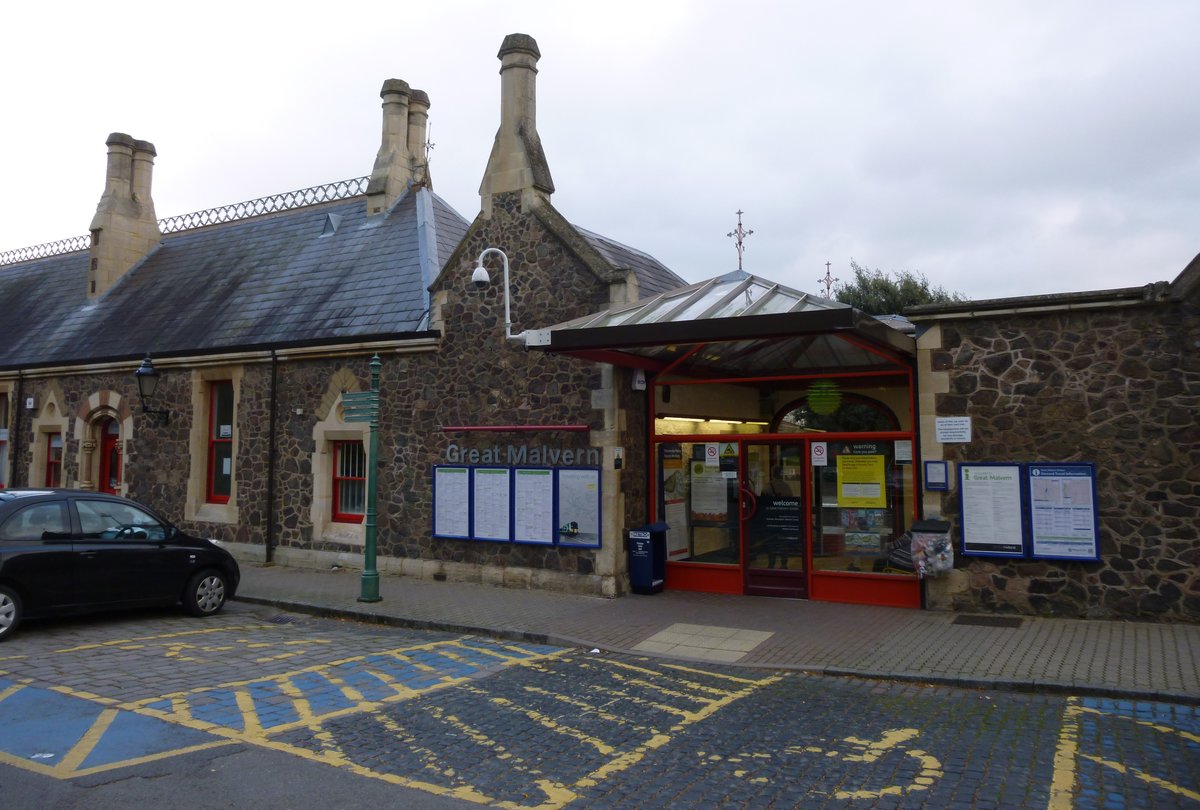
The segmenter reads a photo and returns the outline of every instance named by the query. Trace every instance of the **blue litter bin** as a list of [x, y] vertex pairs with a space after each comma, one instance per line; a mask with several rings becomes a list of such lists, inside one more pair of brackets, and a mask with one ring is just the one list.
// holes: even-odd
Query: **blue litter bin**
[[666, 544], [666, 533], [669, 526], [664, 522], [657, 522], [646, 526], [628, 531], [628, 551], [630, 586], [634, 593], [650, 595], [662, 591], [665, 580]]

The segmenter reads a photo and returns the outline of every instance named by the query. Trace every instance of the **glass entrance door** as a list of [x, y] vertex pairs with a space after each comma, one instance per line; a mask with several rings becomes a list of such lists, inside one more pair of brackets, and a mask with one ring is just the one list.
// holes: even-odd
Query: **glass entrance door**
[[808, 598], [808, 580], [804, 498], [804, 443], [748, 443], [744, 445], [742, 470], [739, 478], [740, 498], [739, 507], [745, 594], [755, 595]]

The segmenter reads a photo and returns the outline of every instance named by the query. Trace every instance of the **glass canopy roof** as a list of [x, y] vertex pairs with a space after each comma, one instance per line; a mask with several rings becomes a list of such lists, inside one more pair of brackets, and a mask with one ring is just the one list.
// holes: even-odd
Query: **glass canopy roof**
[[736, 272], [549, 327], [550, 344], [541, 348], [627, 366], [685, 376], [750, 377], [793, 375], [834, 369], [871, 371], [907, 369], [915, 352], [915, 339], [904, 331], [842, 303], [809, 294], [742, 272]]

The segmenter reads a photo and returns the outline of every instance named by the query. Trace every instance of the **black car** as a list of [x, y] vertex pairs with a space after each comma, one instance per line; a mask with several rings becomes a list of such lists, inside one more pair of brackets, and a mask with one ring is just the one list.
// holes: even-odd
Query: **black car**
[[0, 642], [12, 635], [23, 619], [59, 614], [144, 606], [181, 604], [191, 615], [203, 616], [217, 613], [239, 585], [240, 570], [234, 557], [210, 540], [187, 535], [142, 505], [121, 497], [88, 491], [57, 489], [0, 489]]

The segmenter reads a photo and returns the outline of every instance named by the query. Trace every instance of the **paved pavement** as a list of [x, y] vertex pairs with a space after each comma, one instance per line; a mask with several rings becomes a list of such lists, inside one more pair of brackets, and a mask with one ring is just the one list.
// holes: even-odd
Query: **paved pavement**
[[690, 660], [989, 689], [1024, 690], [1200, 704], [1200, 625], [1020, 617], [1019, 626], [986, 626], [995, 617], [757, 597], [671, 592], [613, 599], [380, 575], [380, 602], [360, 602], [361, 572], [347, 569], [317, 570], [243, 563], [238, 600], [278, 607], [283, 610], [428, 629]]

